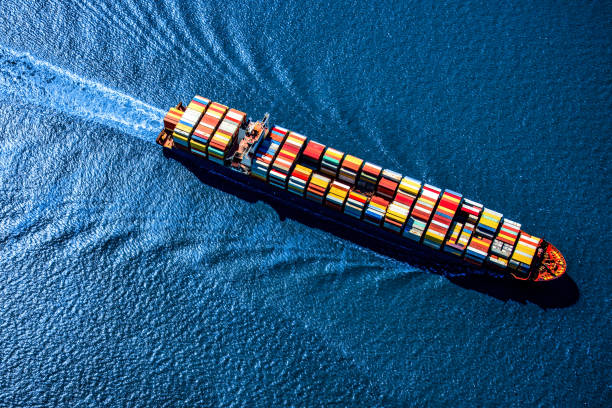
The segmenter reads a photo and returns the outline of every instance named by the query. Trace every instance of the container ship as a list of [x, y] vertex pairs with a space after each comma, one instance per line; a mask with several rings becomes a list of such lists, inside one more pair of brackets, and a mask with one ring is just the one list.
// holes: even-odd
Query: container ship
[[437, 262], [460, 264], [470, 269], [491, 271], [493, 276], [539, 282], [554, 280], [566, 272], [566, 261], [558, 249], [549, 242], [525, 232], [520, 224], [456, 192], [430, 185], [312, 140], [297, 132], [278, 126], [271, 126], [268, 112], [261, 120], [253, 121], [243, 112], [196, 95], [186, 107], [181, 103], [168, 110], [156, 142], [169, 152], [193, 162], [199, 167], [231, 179], [248, 188], [255, 189], [317, 216], [336, 222], [395, 246], [398, 251], [416, 251]]

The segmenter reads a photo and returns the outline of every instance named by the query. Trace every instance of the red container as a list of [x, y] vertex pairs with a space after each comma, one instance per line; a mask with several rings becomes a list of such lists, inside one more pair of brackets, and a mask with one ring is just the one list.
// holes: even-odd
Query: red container
[[303, 156], [308, 159], [314, 163], [318, 164], [322, 158], [324, 150], [325, 150], [326, 146], [315, 141], [310, 140], [308, 143], [302, 155]]

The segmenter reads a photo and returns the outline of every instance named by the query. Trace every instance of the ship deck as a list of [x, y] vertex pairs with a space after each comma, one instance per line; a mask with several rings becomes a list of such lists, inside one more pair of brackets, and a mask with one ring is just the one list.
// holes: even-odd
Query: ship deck
[[[461, 258], [454, 257], [443, 251], [436, 251], [424, 245], [419, 245], [399, 235], [395, 235], [381, 228], [371, 231], [374, 227], [363, 222], [358, 221], [355, 227], [351, 226], [357, 221], [343, 213], [335, 212], [331, 214], [325, 213], [333, 211], [326, 207], [314, 208], [313, 203], [302, 198], [298, 203], [298, 197], [285, 191], [277, 189], [267, 184], [253, 178], [237, 169], [232, 169], [230, 165], [223, 166], [195, 157], [183, 148], [176, 149], [172, 138], [172, 134], [162, 128], [155, 141], [165, 149], [170, 152], [179, 154], [192, 161], [202, 167], [226, 173], [225, 177], [245, 179], [243, 184], [250, 188], [256, 188], [261, 191], [269, 190], [273, 196], [283, 195], [284, 201], [292, 203], [296, 201], [295, 205], [323, 215], [327, 219], [347, 224], [349, 227], [385, 242], [394, 242], [400, 251], [416, 245], [420, 251], [431, 256], [427, 258], [438, 260], [444, 260], [453, 264], [462, 264], [463, 270], [468, 269], [475, 271], [488, 270], [495, 273], [488, 274], [497, 277], [513, 277], [518, 280], [542, 282], [553, 280], [561, 276], [566, 272], [567, 266], [565, 259], [559, 250], [551, 244], [545, 241], [541, 243], [540, 250], [529, 271], [525, 276], [517, 276], [512, 270], [497, 268], [493, 265], [477, 267], [469, 265]], [[176, 109], [185, 110], [184, 105], [180, 102], [176, 105]], [[255, 182], [262, 186], [254, 186]]]

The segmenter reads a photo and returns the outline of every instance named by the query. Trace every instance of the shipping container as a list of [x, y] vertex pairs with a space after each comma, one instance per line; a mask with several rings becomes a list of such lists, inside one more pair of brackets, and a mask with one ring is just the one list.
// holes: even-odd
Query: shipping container
[[457, 256], [462, 257], [480, 217], [483, 208], [482, 204], [473, 201], [468, 199], [464, 199], [451, 225], [450, 229], [451, 233], [448, 239], [446, 240], [444, 250]]
[[320, 204], [323, 204], [324, 199], [329, 187], [331, 183], [331, 179], [325, 176], [318, 173], [313, 173], [307, 188], [306, 197], [307, 198]]
[[340, 164], [344, 156], [344, 153], [332, 148], [328, 147], [325, 151], [321, 163], [320, 171], [324, 174], [328, 176], [333, 178], [337, 177]]
[[196, 95], [192, 101], [188, 105], [181, 117], [181, 119], [174, 129], [173, 138], [175, 145], [179, 148], [185, 150], [189, 150], [189, 142], [194, 129], [200, 120], [210, 101], [209, 100], [198, 95]]
[[288, 191], [300, 196], [304, 196], [304, 193], [312, 175], [313, 171], [309, 168], [299, 164], [295, 166], [288, 183]]
[[326, 201], [326, 205], [330, 208], [340, 211], [342, 211], [344, 204], [350, 189], [350, 186], [341, 182], [336, 180], [332, 182], [330, 189], [327, 195]]
[[176, 126], [180, 121], [180, 120], [184, 112], [176, 108], [170, 108], [164, 118], [164, 129], [168, 132], [173, 132]]
[[387, 208], [389, 204], [389, 201], [379, 196], [373, 196], [370, 200], [367, 207], [365, 211], [363, 220], [367, 222], [375, 225], [380, 226], [383, 219], [385, 215]]
[[308, 141], [304, 150], [299, 160], [299, 163], [306, 167], [307, 167], [314, 171], [318, 171], [320, 167], [322, 157], [325, 150], [326, 146], [322, 144], [312, 140]]
[[504, 268], [508, 265], [508, 261], [514, 249], [521, 228], [521, 224], [510, 220], [504, 219], [497, 235], [493, 241], [487, 261], [499, 267]]
[[422, 188], [421, 192], [413, 207], [406, 225], [403, 232], [404, 236], [414, 241], [419, 242], [422, 237], [440, 196], [441, 190], [433, 185], [425, 184]]
[[358, 176], [357, 189], [363, 192], [368, 193], [372, 193], [375, 191], [382, 169], [381, 167], [368, 162], [366, 162], [363, 166]]
[[509, 267], [518, 273], [526, 275], [530, 268], [536, 251], [542, 239], [530, 235], [522, 231], [521, 230], [518, 241], [509, 262]]
[[482, 212], [478, 223], [474, 231], [472, 238], [467, 246], [464, 258], [465, 260], [478, 266], [482, 264], [488, 255], [489, 249], [503, 215], [487, 208], [484, 208]]
[[426, 245], [439, 250], [447, 234], [453, 219], [462, 199], [462, 195], [450, 190], [445, 190], [436, 209], [433, 217], [425, 234], [423, 242]]
[[287, 130], [281, 127], [275, 126], [270, 132], [268, 136], [260, 145], [255, 155], [255, 159], [251, 171], [252, 176], [267, 182], [270, 166], [276, 155], [288, 132]]
[[306, 141], [306, 137], [294, 132], [290, 132], [281, 146], [279, 152], [272, 165], [269, 176], [269, 184], [285, 190], [289, 176]]
[[216, 162], [222, 165], [230, 153], [235, 143], [238, 133], [246, 118], [246, 113], [233, 109], [229, 109], [209, 143], [208, 152], [208, 158], [212, 161]]
[[208, 157], [208, 145], [211, 138], [221, 122], [222, 118], [227, 114], [228, 107], [215, 102], [209, 103], [209, 105], [194, 131], [189, 144], [191, 152], [196, 155], [202, 157]]
[[421, 182], [405, 176], [401, 181], [397, 190], [394, 200], [388, 207], [383, 227], [397, 233], [401, 233], [405, 225], [413, 204], [421, 189]]
[[382, 173], [381, 177], [377, 185], [376, 194], [388, 200], [392, 200], [399, 185], [401, 181], [402, 177], [399, 173], [386, 169], [381, 172]]
[[363, 160], [351, 155], [346, 155], [341, 165], [339, 175], [339, 179], [348, 184], [352, 186], [356, 184], [356, 178], [363, 163]]
[[369, 198], [365, 195], [353, 190], [352, 189], [349, 193], [345, 206], [344, 210], [345, 214], [346, 214], [358, 219], [361, 219], [363, 215], [363, 212], [369, 201]]

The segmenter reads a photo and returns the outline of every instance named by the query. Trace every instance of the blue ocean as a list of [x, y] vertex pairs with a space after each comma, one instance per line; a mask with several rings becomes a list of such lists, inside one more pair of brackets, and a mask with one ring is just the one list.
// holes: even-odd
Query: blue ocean
[[[612, 282], [611, 253], [612, 6], [609, 2], [473, 1], [300, 2], [296, 1], [143, 1], [0, 0], [0, 407], [276, 407], [280, 406], [331, 407], [608, 407], [612, 405]], [[235, 188], [221, 188], [165, 154], [155, 142], [166, 109], [199, 94], [246, 112], [255, 119], [270, 111], [271, 121], [336, 148], [439, 187], [455, 190], [523, 224], [523, 229], [556, 244], [568, 261], [568, 277], [549, 285], [525, 286], [478, 276], [459, 278], [398, 257], [283, 213], [283, 208], [262, 200], [249, 200]]]

